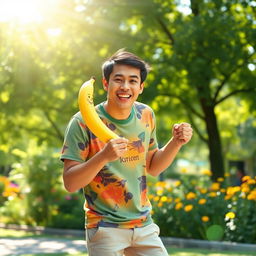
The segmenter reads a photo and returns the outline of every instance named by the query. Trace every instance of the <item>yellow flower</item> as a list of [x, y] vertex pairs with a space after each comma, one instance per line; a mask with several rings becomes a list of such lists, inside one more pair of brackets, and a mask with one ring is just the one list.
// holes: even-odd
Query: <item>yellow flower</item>
[[190, 205], [186, 205], [184, 208], [185, 211], [188, 212], [192, 210], [193, 209], [193, 205], [189, 204]]
[[216, 197], [217, 195], [217, 193], [215, 192], [210, 192], [209, 195], [209, 197]]
[[169, 203], [173, 201], [173, 200], [170, 196], [167, 201], [168, 203], [169, 201]]
[[163, 194], [163, 190], [161, 189], [159, 190], [157, 190], [157, 195], [160, 196]]
[[162, 207], [163, 205], [162, 201], [161, 203], [160, 201], [157, 205], [158, 207]]
[[206, 199], [203, 198], [199, 200], [198, 203], [198, 204], [202, 205], [206, 203]]
[[224, 176], [226, 177], [230, 177], [230, 174], [229, 173], [225, 173]]
[[167, 190], [168, 192], [172, 192], [173, 190], [172, 186], [171, 188], [170, 186]]
[[180, 202], [178, 202], [175, 206], [175, 210], [178, 210], [182, 208], [183, 206], [184, 205]]
[[235, 213], [233, 212], [228, 212], [225, 216], [226, 219], [234, 219], [235, 217]]
[[255, 191], [251, 191], [251, 192], [247, 197], [248, 200], [256, 200], [256, 191], [254, 190]]
[[175, 181], [174, 185], [177, 187], [181, 185], [181, 181], [177, 180], [179, 181]]
[[220, 190], [223, 194], [224, 192], [225, 194], [226, 190], [225, 188], [221, 188]]
[[248, 185], [244, 185], [241, 187], [241, 191], [245, 193], [247, 193], [251, 190], [250, 189]]
[[156, 202], [157, 201], [159, 201], [159, 196], [155, 196], [153, 200]]
[[183, 168], [180, 170], [182, 174], [183, 172], [184, 174], [187, 173], [187, 169], [186, 168]]
[[165, 202], [169, 199], [165, 196], [162, 196], [160, 200], [161, 202]]
[[228, 195], [233, 195], [241, 190], [242, 189], [238, 186], [234, 186], [236, 187], [228, 187], [226, 193]]
[[256, 181], [254, 179], [249, 179], [247, 182], [247, 184], [253, 185], [251, 184], [256, 184]]
[[240, 186], [237, 186], [233, 187], [233, 189], [234, 193], [238, 193], [237, 192], [241, 191], [241, 187]]
[[209, 170], [203, 170], [202, 173], [203, 175], [212, 176], [212, 172]]
[[224, 180], [224, 178], [222, 177], [220, 177], [216, 180], [219, 182], [223, 182]]
[[166, 182], [164, 181], [158, 181], [155, 186], [158, 187], [164, 188], [166, 186]]
[[215, 191], [218, 191], [220, 188], [220, 184], [216, 182], [214, 183], [212, 183], [211, 189]]
[[150, 201], [151, 200], [154, 198], [154, 195], [151, 194], [150, 193], [148, 197]]
[[176, 198], [175, 201], [177, 203], [181, 201], [181, 199], [180, 198]]
[[200, 193], [203, 194], [207, 193], [207, 189], [203, 188], [201, 190], [200, 188]]
[[227, 200], [231, 199], [232, 197], [232, 195], [228, 194], [230, 195], [226, 195], [224, 199]]
[[187, 201], [188, 200], [195, 199], [196, 198], [196, 194], [192, 192], [189, 192], [186, 196]]
[[244, 176], [243, 178], [242, 176], [242, 181], [245, 182], [251, 179], [251, 177], [249, 176]]
[[209, 221], [209, 217], [207, 216], [202, 216], [201, 219], [203, 222], [208, 222]]
[[5, 186], [9, 186], [10, 184], [10, 182], [8, 178], [4, 176], [0, 176], [0, 182], [4, 184]]

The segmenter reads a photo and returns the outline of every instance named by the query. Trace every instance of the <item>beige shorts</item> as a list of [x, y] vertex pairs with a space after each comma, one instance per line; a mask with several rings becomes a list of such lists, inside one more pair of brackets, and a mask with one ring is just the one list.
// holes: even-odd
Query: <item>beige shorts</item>
[[142, 228], [127, 229], [104, 227], [94, 228], [86, 230], [86, 235], [87, 247], [89, 256], [148, 256], [169, 256], [159, 236], [159, 227], [153, 223]]

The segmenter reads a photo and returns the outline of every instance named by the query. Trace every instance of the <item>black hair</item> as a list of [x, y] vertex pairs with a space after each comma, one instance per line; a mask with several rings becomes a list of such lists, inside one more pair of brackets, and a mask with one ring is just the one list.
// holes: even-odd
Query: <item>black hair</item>
[[112, 73], [114, 66], [114, 65], [119, 64], [131, 66], [140, 69], [141, 83], [144, 82], [150, 69], [150, 66], [144, 61], [134, 54], [124, 50], [125, 49], [120, 49], [115, 53], [107, 60], [103, 63], [102, 68], [103, 76], [109, 83], [109, 78], [111, 73]]

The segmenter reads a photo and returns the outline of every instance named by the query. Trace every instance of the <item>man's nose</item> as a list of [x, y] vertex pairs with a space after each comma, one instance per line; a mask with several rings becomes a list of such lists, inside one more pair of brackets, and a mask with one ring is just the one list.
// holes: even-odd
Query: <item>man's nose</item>
[[128, 81], [124, 81], [121, 85], [121, 88], [124, 89], [129, 89], [129, 85]]

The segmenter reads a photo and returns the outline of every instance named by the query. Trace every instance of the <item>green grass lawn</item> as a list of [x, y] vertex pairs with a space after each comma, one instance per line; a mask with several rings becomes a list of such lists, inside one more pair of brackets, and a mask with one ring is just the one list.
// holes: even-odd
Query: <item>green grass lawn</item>
[[[190, 249], [189, 249], [167, 248], [170, 256], [201, 256], [205, 255], [212, 256], [231, 256], [229, 255], [236, 256], [256, 256], [256, 251], [255, 253], [230, 251], [214, 251], [210, 250]], [[56, 237], [60, 238], [60, 236], [50, 236], [34, 234], [33, 232], [17, 231], [14, 230], [0, 229], [0, 238], [16, 238], [37, 237], [52, 237], [52, 238]], [[69, 256], [72, 254], [64, 253], [59, 253], [57, 254], [25, 254], [21, 256]], [[81, 253], [79, 254], [73, 254], [71, 255], [82, 256], [88, 256], [88, 254]], [[84, 238], [79, 238], [82, 239]]]

